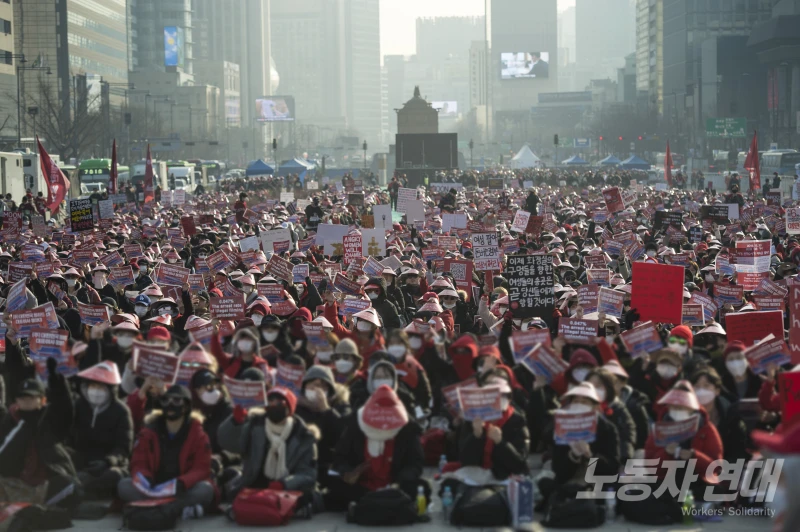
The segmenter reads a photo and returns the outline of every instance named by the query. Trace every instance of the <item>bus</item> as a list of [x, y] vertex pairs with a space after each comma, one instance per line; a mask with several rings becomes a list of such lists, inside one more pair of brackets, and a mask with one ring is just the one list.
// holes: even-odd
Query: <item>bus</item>
[[[111, 166], [111, 159], [88, 159], [80, 162], [78, 166], [76, 179], [71, 179], [71, 185], [73, 198], [83, 195], [89, 195], [95, 192], [101, 192], [107, 189], [110, 176]], [[117, 165], [118, 179], [118, 191], [122, 184], [127, 183], [131, 177], [128, 166]]]
[[794, 174], [796, 165], [800, 163], [800, 153], [793, 149], [783, 149], [781, 150], [770, 151], [764, 152], [761, 156], [761, 171], [762, 175], [769, 176], [776, 172], [781, 176], [793, 176]]

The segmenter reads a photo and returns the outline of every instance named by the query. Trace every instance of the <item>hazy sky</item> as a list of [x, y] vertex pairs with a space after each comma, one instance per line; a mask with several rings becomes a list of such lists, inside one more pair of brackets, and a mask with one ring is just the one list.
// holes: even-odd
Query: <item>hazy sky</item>
[[[484, 14], [484, 0], [380, 0], [381, 59], [385, 55], [394, 54], [413, 55], [416, 51], [415, 20], [419, 17], [454, 16], [475, 16]], [[575, 0], [558, 0], [559, 11], [575, 5]]]

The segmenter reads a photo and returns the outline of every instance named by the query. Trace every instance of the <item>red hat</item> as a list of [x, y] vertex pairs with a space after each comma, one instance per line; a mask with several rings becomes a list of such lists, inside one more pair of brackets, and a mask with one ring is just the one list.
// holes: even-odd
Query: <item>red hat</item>
[[117, 365], [110, 361], [104, 361], [78, 373], [77, 376], [84, 379], [109, 385], [113, 385], [116, 386], [121, 384], [121, 379]]
[[365, 425], [374, 429], [381, 430], [393, 430], [398, 429], [404, 426], [408, 423], [408, 415], [404, 406], [394, 391], [389, 386], [384, 384], [379, 387], [370, 397], [362, 408], [358, 411], [359, 419]]
[[596, 359], [590, 352], [585, 349], [580, 348], [573, 351], [570, 356], [569, 363], [569, 368], [571, 369], [576, 367], [580, 365], [587, 365], [593, 367], [597, 367], [598, 364]]
[[136, 260], [132, 260], [130, 263], [130, 267], [134, 270], [139, 272], [140, 268], [137, 261]]
[[160, 340], [171, 341], [171, 334], [165, 327], [157, 326], [150, 329], [147, 335], [147, 341]]
[[725, 361], [731, 353], [736, 352], [742, 352], [746, 350], [745, 344], [742, 341], [736, 340], [728, 343], [724, 350], [723, 355]]
[[700, 410], [700, 405], [693, 388], [690, 382], [686, 380], [680, 380], [659, 400], [657, 404], [662, 405], [670, 405], [684, 407], [694, 410]]
[[297, 402], [297, 398], [293, 392], [287, 388], [283, 387], [272, 387], [267, 393], [267, 399], [269, 400], [270, 396], [274, 395], [278, 395], [282, 397], [286, 402], [288, 406], [290, 416], [294, 414]]
[[693, 343], [693, 334], [689, 326], [684, 325], [680, 325], [675, 327], [669, 332], [669, 336], [674, 336], [685, 339], [687, 342], [689, 347], [691, 348]]
[[485, 356], [497, 359], [498, 361], [502, 361], [501, 355], [499, 349], [496, 345], [488, 345], [486, 346], [482, 346], [479, 350], [478, 357]]
[[751, 434], [753, 442], [762, 450], [777, 454], [786, 455], [800, 453], [800, 423], [794, 423], [789, 426], [779, 425], [775, 433], [771, 433], [760, 430], [754, 430]]

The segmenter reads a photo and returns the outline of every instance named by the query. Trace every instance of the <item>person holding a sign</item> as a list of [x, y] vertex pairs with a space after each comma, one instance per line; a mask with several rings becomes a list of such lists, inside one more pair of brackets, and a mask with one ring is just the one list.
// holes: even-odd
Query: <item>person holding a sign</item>
[[385, 341], [381, 329], [382, 325], [378, 314], [372, 307], [352, 315], [355, 325], [354, 330], [350, 330], [343, 326], [338, 317], [338, 305], [335, 301], [334, 292], [326, 291], [324, 297], [326, 302], [323, 315], [333, 326], [333, 333], [341, 339], [352, 339], [358, 347], [358, 352], [366, 363], [369, 359], [369, 356], [376, 351], [385, 349]]
[[173, 496], [177, 498], [178, 505], [184, 509], [183, 514], [184, 518], [203, 516], [218, 496], [217, 489], [211, 474], [211, 450], [208, 437], [204, 431], [200, 420], [193, 417], [191, 405], [192, 397], [188, 389], [180, 385], [172, 385], [161, 398], [162, 411], [151, 415], [146, 421], [145, 427], [138, 434], [131, 461], [131, 477], [120, 481], [117, 488], [119, 496], [124, 502], [141, 501], [154, 496], [150, 490], [156, 487], [163, 488], [164, 496]]
[[261, 347], [260, 336], [252, 327], [244, 327], [234, 333], [230, 346], [232, 354], [226, 353], [222, 348], [219, 334], [212, 335], [210, 350], [219, 365], [220, 370], [226, 375], [234, 379], [240, 379], [243, 372], [252, 367], [260, 369], [265, 375], [269, 373], [269, 363], [259, 355]]
[[636, 428], [632, 417], [627, 408], [616, 395], [615, 378], [606, 368], [595, 368], [589, 374], [586, 380], [593, 385], [601, 404], [600, 411], [615, 427], [619, 436], [620, 448], [620, 458], [623, 464], [627, 460], [634, 457], [634, 453], [636, 441]]
[[668, 392], [677, 381], [683, 378], [683, 360], [677, 352], [664, 348], [656, 351], [650, 355], [651, 361], [650, 367], [643, 372], [633, 372], [631, 378], [631, 385], [645, 394], [648, 398], [652, 406], [651, 417], [656, 417], [662, 414], [665, 409], [657, 403]]

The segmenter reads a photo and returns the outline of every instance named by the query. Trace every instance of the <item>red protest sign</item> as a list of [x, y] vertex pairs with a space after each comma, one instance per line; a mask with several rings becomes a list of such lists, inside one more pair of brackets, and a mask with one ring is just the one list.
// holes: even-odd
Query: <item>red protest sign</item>
[[359, 233], [354, 235], [345, 235], [343, 238], [343, 261], [345, 265], [355, 262], [360, 262], [363, 256], [362, 247], [362, 237]]
[[458, 394], [460, 406], [464, 419], [468, 421], [479, 419], [483, 421], [492, 421], [500, 419], [502, 416], [500, 386], [486, 386], [478, 388], [459, 388], [457, 392]]
[[653, 322], [648, 321], [642, 325], [621, 333], [620, 336], [624, 346], [634, 359], [662, 348], [663, 343]]
[[142, 377], [155, 377], [167, 384], [171, 384], [175, 382], [179, 366], [179, 358], [169, 352], [156, 349], [140, 344], [135, 344], [133, 351], [133, 370], [136, 375]]
[[666, 323], [677, 324], [681, 323], [682, 315], [684, 272], [684, 267], [649, 263], [635, 262], [633, 266], [633, 278], [631, 300], [631, 308], [636, 309], [642, 321], [651, 320], [657, 323]]
[[699, 416], [696, 415], [686, 420], [680, 421], [660, 421], [655, 423], [654, 430], [654, 434], [655, 444], [660, 447], [665, 447], [670, 444], [675, 443], [679, 443], [691, 438], [696, 434], [699, 426]]
[[187, 281], [190, 271], [189, 269], [183, 267], [162, 263], [157, 267], [155, 282], [159, 285], [183, 286]]
[[705, 326], [705, 318], [702, 305], [690, 304], [685, 304], [683, 307], [683, 311], [682, 324], [689, 326]]
[[590, 285], [582, 285], [577, 288], [578, 305], [583, 308], [584, 314], [589, 314], [598, 311], [598, 301], [600, 286], [588, 284]]
[[605, 189], [601, 192], [605, 201], [608, 212], [613, 213], [621, 211], [625, 209], [625, 206], [620, 191], [618, 187], [614, 187]]
[[226, 375], [223, 378], [223, 384], [228, 391], [234, 404], [245, 408], [258, 407], [266, 405], [266, 383], [262, 381], [248, 381], [233, 379]]
[[183, 229], [183, 234], [188, 237], [194, 236], [197, 232], [194, 217], [189, 216], [181, 218], [181, 225]]
[[567, 445], [574, 442], [584, 442], [591, 443], [596, 439], [597, 421], [597, 413], [593, 411], [582, 413], [575, 413], [562, 410], [556, 410], [554, 417], [554, 440], [557, 445]]
[[345, 294], [352, 295], [357, 295], [361, 293], [361, 286], [358, 282], [350, 280], [346, 276], [341, 273], [337, 273], [334, 279], [333, 286]]
[[32, 329], [36, 328], [53, 329], [58, 329], [59, 325], [58, 319], [52, 301], [33, 309], [21, 310], [15, 312], [11, 314], [12, 326], [17, 332], [17, 336], [21, 338], [28, 337]]
[[79, 301], [77, 305], [81, 320], [81, 323], [92, 326], [98, 325], [109, 320], [110, 318], [110, 308], [103, 304], [99, 304], [95, 305], [91, 304], [85, 304]]
[[299, 396], [301, 391], [303, 378], [305, 374], [305, 367], [302, 365], [293, 365], [279, 359], [276, 366], [275, 383], [276, 386], [282, 386], [288, 388], [294, 393]]
[[205, 290], [206, 286], [203, 274], [188, 274], [187, 281], [189, 285], [190, 291], [195, 292]]
[[750, 347], [745, 350], [744, 354], [748, 361], [750, 368], [755, 374], [765, 374], [769, 366], [773, 364], [779, 366], [791, 362], [791, 357], [788, 347], [782, 337], [776, 338], [773, 334], [769, 334], [756, 345]]
[[729, 343], [736, 340], [742, 341], [747, 346], [751, 346], [756, 340], [760, 340], [769, 334], [773, 334], [775, 338], [784, 339], [783, 320], [783, 313], [779, 311], [759, 311], [755, 312], [733, 313], [725, 315], [726, 329], [728, 333], [727, 338]]
[[624, 298], [625, 294], [621, 291], [603, 287], [601, 287], [599, 291], [598, 306], [598, 312], [602, 313], [606, 315], [621, 318], [624, 302]]
[[245, 300], [243, 295], [236, 297], [219, 297], [211, 296], [209, 308], [211, 316], [220, 319], [230, 319], [234, 320], [243, 319], [246, 313], [245, 308]]
[[513, 331], [510, 342], [515, 362], [520, 362], [527, 355], [531, 348], [541, 343], [547, 347], [551, 347], [551, 339], [549, 329], [529, 329], [525, 331]]
[[293, 276], [292, 272], [293, 270], [293, 264], [289, 261], [277, 255], [272, 255], [264, 270], [266, 270], [278, 279], [284, 280], [292, 284]]
[[563, 317], [559, 319], [558, 333], [565, 338], [568, 342], [585, 343], [590, 343], [598, 334], [598, 320], [593, 320], [574, 318], [565, 318]]
[[800, 372], [786, 372], [780, 374], [778, 378], [781, 405], [782, 421], [783, 425], [787, 427], [793, 425], [797, 420], [800, 415]]
[[536, 344], [529, 352], [520, 363], [533, 374], [544, 377], [548, 383], [552, 382], [557, 376], [565, 372], [569, 368], [569, 364], [561, 358], [550, 348], [542, 344]]

